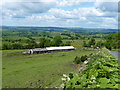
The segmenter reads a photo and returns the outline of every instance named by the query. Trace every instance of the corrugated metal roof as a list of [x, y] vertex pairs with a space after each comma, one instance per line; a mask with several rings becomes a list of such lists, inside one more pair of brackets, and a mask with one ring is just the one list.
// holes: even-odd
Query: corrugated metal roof
[[62, 46], [58, 47], [48, 47], [45, 49], [50, 50], [58, 50], [71, 49], [76, 49], [72, 46]]
[[60, 46], [58, 47], [52, 47], [40, 48], [30, 49], [29, 52], [30, 50], [35, 51], [44, 51], [57, 50], [62, 50], [69, 49], [67, 50], [72, 49], [76, 49], [72, 46]]
[[45, 48], [36, 48], [31, 50], [35, 51], [47, 51], [47, 49]]

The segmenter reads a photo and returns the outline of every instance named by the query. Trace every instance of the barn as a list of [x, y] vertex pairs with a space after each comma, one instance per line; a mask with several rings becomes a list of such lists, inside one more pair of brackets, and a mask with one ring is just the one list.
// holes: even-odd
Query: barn
[[69, 51], [74, 50], [76, 49], [72, 46], [62, 46], [58, 47], [53, 47], [39, 48], [31, 49], [26, 53], [28, 54], [32, 54], [45, 53], [55, 52], [62, 51]]

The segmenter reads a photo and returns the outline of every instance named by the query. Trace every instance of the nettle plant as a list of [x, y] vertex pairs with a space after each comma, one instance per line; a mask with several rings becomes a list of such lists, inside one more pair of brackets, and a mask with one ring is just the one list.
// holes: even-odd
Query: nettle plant
[[67, 88], [118, 88], [118, 86], [120, 83], [119, 78], [120, 72], [119, 70], [118, 59], [117, 59], [109, 54], [108, 55], [108, 51], [107, 50], [103, 50], [100, 54], [95, 56], [92, 58], [91, 59], [87, 66], [85, 70], [77, 74], [72, 74], [72, 78], [68, 77], [71, 79], [69, 81], [64, 84], [64, 88], [66, 89]]

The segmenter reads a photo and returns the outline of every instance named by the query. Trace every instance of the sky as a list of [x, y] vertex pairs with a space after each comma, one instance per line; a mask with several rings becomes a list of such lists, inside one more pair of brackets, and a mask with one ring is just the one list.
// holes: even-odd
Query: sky
[[107, 1], [103, 0], [18, 0], [2, 0], [0, 4], [0, 12], [1, 10], [0, 17], [1, 17], [0, 20], [0, 26], [4, 25], [7, 26], [30, 26], [49, 27], [71, 27], [90, 28], [106, 28], [117, 29], [118, 27], [118, 0], [111, 0], [111, 2], [106, 0]]

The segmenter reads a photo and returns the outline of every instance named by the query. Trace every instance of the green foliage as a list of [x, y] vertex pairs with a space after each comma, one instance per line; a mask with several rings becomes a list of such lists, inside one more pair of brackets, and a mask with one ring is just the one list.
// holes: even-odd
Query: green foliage
[[88, 56], [86, 55], [80, 57], [76, 56], [73, 62], [76, 64], [80, 64], [86, 60], [87, 60]]
[[87, 61], [88, 56], [87, 58], [87, 55], [83, 56], [82, 55], [80, 59], [83, 63], [86, 59]]
[[40, 39], [39, 47], [42, 48], [49, 47], [50, 46], [50, 42], [52, 42], [48, 39], [43, 37], [41, 38]]
[[79, 64], [80, 62], [80, 57], [76, 56], [73, 62], [76, 64]]
[[53, 40], [54, 40], [55, 44], [55, 46], [60, 46], [61, 42], [62, 44], [62, 40], [61, 36], [55, 36]]
[[71, 80], [74, 76], [73, 75], [73, 73], [69, 73], [69, 77]]
[[83, 41], [83, 47], [87, 47], [88, 46], [86, 42], [87, 41]]
[[91, 39], [88, 44], [89, 44], [89, 46], [93, 45], [93, 47], [96, 43], [95, 39], [93, 38], [91, 38]]
[[106, 38], [106, 44], [105, 42], [106, 48], [107, 48], [111, 50], [112, 48], [115, 49], [120, 49], [120, 37], [119, 39], [120, 35], [120, 31], [119, 33], [113, 34], [108, 35]]
[[101, 41], [99, 41], [96, 43], [96, 47], [102, 48], [104, 45], [105, 44]]
[[86, 41], [83, 41], [83, 47], [88, 47], [95, 46], [96, 42], [94, 38], [91, 38], [87, 44]]
[[75, 88], [118, 88], [118, 86], [120, 83], [119, 79], [118, 81], [120, 71], [119, 70], [118, 62], [117, 60], [119, 59], [117, 59], [109, 54], [109, 53], [106, 49], [102, 49], [102, 50], [98, 55], [94, 55], [89, 62], [85, 70], [80, 72], [77, 76], [75, 74], [74, 76], [66, 85], [65, 83], [66, 90], [68, 87]]
[[4, 43], [4, 41], [2, 47], [3, 50], [16, 49], [24, 49], [39, 48], [43, 48], [53, 46], [67, 46], [71, 45], [71, 42], [70, 41], [66, 41], [65, 43], [62, 42], [62, 38], [59, 36], [55, 36], [53, 40], [51, 40], [47, 38], [43, 37], [40, 38], [38, 44], [34, 39], [30, 39], [30, 38], [26, 40], [25, 41], [26, 44], [20, 43], [21, 40], [13, 40], [14, 42], [13, 43], [9, 42], [5, 43], [7, 42]]
[[71, 44], [71, 42], [70, 41], [66, 41], [65, 44], [65, 46], [70, 46]]

